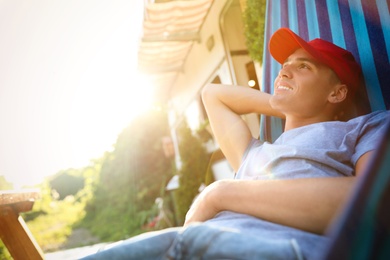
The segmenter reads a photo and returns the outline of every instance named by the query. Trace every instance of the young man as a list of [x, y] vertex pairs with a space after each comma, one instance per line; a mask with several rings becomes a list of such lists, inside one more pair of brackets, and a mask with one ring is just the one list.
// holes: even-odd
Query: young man
[[[274, 96], [242, 86], [207, 85], [202, 95], [214, 134], [226, 158], [237, 173], [235, 180], [218, 181], [208, 186], [194, 202], [186, 217], [185, 227], [145, 234], [126, 241], [118, 246], [95, 255], [90, 259], [198, 259], [313, 259], [326, 242], [324, 231], [347, 196], [356, 179], [362, 172], [379, 139], [389, 117], [389, 112], [377, 112], [346, 121], [338, 121], [350, 112], [352, 96], [362, 83], [360, 68], [350, 53], [328, 42], [318, 39], [306, 42], [288, 29], [283, 28], [275, 32], [269, 43], [271, 55], [283, 65], [274, 84]], [[258, 113], [285, 118], [285, 132], [272, 144], [253, 139], [241, 115], [248, 113]]]

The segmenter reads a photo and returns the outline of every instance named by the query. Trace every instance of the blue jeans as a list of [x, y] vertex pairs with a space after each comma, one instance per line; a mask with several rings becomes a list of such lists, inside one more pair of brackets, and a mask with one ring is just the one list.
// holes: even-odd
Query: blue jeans
[[240, 233], [235, 230], [213, 227], [206, 224], [194, 224], [184, 228], [171, 228], [160, 231], [150, 232], [122, 241], [113, 247], [99, 252], [93, 255], [83, 258], [83, 260], [100, 259], [141, 259], [145, 260], [150, 259], [245, 259], [279, 259], [283, 260], [294, 259], [303, 259], [298, 245], [295, 240], [271, 240], [264, 238], [247, 235]]

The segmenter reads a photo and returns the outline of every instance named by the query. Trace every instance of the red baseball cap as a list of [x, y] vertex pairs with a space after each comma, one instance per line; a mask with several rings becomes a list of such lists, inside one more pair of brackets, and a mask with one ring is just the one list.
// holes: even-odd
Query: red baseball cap
[[269, 51], [275, 60], [282, 64], [286, 61], [289, 56], [294, 53], [297, 49], [302, 48], [306, 51], [316, 60], [332, 69], [339, 78], [342, 83], [347, 85], [350, 91], [354, 93], [359, 89], [363, 82], [361, 68], [354, 58], [352, 53], [330, 42], [318, 38], [307, 42], [300, 37], [288, 28], [281, 28], [274, 33], [271, 38], [269, 44]]

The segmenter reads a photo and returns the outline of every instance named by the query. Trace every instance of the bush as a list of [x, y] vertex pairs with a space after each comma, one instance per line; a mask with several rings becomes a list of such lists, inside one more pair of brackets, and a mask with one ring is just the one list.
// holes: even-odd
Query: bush
[[175, 199], [177, 220], [178, 224], [184, 224], [185, 216], [190, 207], [192, 202], [199, 192], [199, 189], [202, 183], [206, 183], [206, 176], [208, 172], [208, 167], [210, 156], [206, 151], [200, 138], [192, 134], [192, 133], [186, 123], [183, 123], [178, 130], [179, 142], [179, 148], [182, 166], [178, 173], [179, 177], [179, 187], [174, 194]]
[[164, 156], [161, 138], [168, 134], [168, 123], [165, 112], [156, 110], [145, 113], [134, 119], [128, 127], [122, 131], [114, 145], [113, 151], [107, 152], [101, 160], [101, 168], [98, 175], [98, 181], [95, 186], [92, 199], [88, 203], [86, 207], [86, 215], [80, 224], [104, 241], [115, 241], [139, 234], [145, 230], [141, 229], [156, 213], [154, 206], [157, 197], [162, 197], [167, 180], [172, 176], [171, 161]]
[[266, 10], [266, 0], [247, 0], [246, 4], [247, 4], [246, 8], [243, 14], [244, 24], [244, 31], [246, 39], [246, 43], [250, 57], [255, 61], [262, 63], [264, 39], [265, 18]]
[[7, 249], [1, 240], [0, 241], [0, 260], [12, 259], [10, 254], [9, 253]]
[[72, 195], [76, 195], [78, 191], [82, 190], [84, 188], [85, 182], [84, 184], [84, 179], [78, 171], [73, 169], [68, 169], [70, 170], [62, 171], [57, 174], [51, 179], [49, 183], [51, 188], [55, 190], [58, 194], [60, 200], [64, 199], [67, 196]]

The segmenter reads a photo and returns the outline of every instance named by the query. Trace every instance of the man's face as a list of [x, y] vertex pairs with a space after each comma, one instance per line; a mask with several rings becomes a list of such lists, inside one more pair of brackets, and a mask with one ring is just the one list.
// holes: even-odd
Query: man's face
[[303, 118], [316, 116], [323, 111], [332, 89], [338, 81], [338, 78], [330, 68], [316, 61], [304, 49], [299, 49], [291, 55], [289, 57], [282, 66], [278, 76], [274, 82], [274, 94], [270, 101], [271, 106], [285, 114], [286, 116], [290, 115]]

